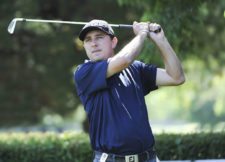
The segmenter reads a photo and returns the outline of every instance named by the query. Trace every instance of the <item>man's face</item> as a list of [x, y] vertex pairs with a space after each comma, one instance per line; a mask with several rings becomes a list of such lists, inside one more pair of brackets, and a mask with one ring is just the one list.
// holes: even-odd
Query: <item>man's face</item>
[[113, 40], [116, 38], [111, 39], [110, 36], [99, 30], [95, 30], [88, 32], [85, 37], [83, 43], [84, 43], [84, 47], [87, 55], [90, 60], [95, 61], [103, 60], [108, 59], [108, 58], [113, 56], [114, 54], [114, 49], [116, 45], [117, 41]]

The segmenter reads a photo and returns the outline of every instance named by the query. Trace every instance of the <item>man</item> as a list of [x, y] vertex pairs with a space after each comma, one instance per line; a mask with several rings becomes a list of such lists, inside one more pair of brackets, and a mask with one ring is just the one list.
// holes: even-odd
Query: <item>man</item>
[[[144, 96], [161, 86], [165, 86], [178, 85], [183, 84], [185, 80], [181, 64], [165, 36], [163, 30], [158, 24], [141, 22], [141, 23], [133, 22], [133, 29], [135, 37], [115, 55], [114, 50], [118, 41], [114, 34], [113, 29], [104, 20], [93, 20], [86, 24], [82, 29], [79, 35], [80, 39], [83, 43], [87, 56], [89, 59], [79, 66], [75, 72], [74, 76], [77, 92], [83, 104], [89, 120], [90, 126], [90, 138], [92, 147], [95, 152], [94, 162], [156, 162], [157, 158], [154, 149], [154, 139], [149, 122], [147, 112]], [[158, 48], [164, 61], [165, 69], [159, 68], [153, 65], [148, 65], [134, 59], [140, 54], [144, 41], [148, 38], [153, 41]], [[152, 31], [159, 31], [158, 33]]]

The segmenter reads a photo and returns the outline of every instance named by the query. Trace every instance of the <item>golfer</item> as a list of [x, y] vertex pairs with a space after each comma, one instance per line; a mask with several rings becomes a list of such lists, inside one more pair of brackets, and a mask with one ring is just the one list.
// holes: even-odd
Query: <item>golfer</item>
[[[154, 137], [150, 126], [144, 96], [161, 86], [176, 86], [184, 83], [185, 79], [181, 64], [179, 60], [164, 34], [163, 29], [157, 23], [137, 22], [133, 23], [134, 38], [117, 53], [114, 52], [118, 42], [113, 30], [105, 20], [92, 20], [81, 29], [79, 37], [82, 42], [88, 58], [83, 64], [79, 65], [74, 74], [74, 78], [77, 91], [89, 119], [89, 128], [91, 144], [94, 151], [94, 158], [93, 162], [154, 162], [159, 161], [154, 148]], [[141, 53], [145, 40], [152, 42], [156, 45], [159, 50], [164, 63], [165, 68], [159, 68], [154, 65], [148, 64], [135, 60]], [[160, 32], [152, 32], [157, 30]]]

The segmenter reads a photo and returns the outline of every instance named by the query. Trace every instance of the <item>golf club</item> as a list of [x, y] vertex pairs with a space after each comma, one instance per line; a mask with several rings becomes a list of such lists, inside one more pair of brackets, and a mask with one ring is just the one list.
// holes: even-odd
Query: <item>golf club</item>
[[[12, 34], [14, 33], [17, 21], [27, 22], [31, 22], [48, 23], [57, 23], [66, 24], [81, 25], [85, 25], [89, 22], [82, 22], [68, 21], [54, 20], [50, 20], [34, 19], [18, 18], [14, 18], [10, 23], [8, 27], [8, 31], [11, 35]], [[123, 28], [132, 28], [132, 25], [122, 24], [108, 24], [112, 27]], [[150, 31], [150, 32], [154, 32], [157, 33], [161, 31], [161, 28], [158, 29], [154, 31]]]

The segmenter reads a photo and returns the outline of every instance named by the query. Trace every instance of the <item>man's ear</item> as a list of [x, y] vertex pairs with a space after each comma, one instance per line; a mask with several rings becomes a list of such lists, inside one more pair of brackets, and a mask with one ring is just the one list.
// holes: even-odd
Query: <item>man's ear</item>
[[117, 45], [118, 41], [117, 37], [113, 37], [112, 42], [112, 47], [114, 50]]

